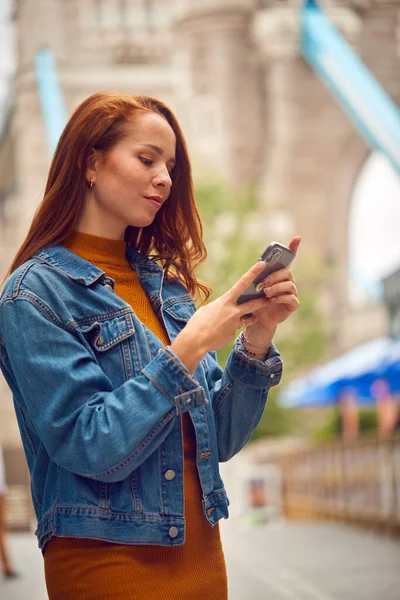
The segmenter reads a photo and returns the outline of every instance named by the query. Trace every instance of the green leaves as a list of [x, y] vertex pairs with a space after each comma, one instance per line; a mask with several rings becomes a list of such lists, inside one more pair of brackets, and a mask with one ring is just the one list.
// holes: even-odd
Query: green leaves
[[[255, 234], [259, 228], [260, 214], [255, 187], [251, 185], [241, 189], [233, 189], [217, 179], [197, 183], [196, 190], [197, 203], [203, 223], [205, 240], [209, 256], [205, 264], [201, 266], [198, 272], [199, 277], [213, 286], [213, 293], [210, 300], [214, 299], [229, 289], [258, 258], [270, 240]], [[323, 359], [326, 353], [328, 344], [328, 331], [326, 322], [319, 305], [321, 289], [328, 270], [317, 256], [305, 259], [300, 252], [293, 265], [301, 306], [285, 323], [278, 327], [276, 342], [285, 362], [283, 384]], [[301, 411], [289, 411], [278, 406], [276, 398], [282, 383], [276, 388], [272, 388], [264, 415], [259, 426], [254, 433], [252, 439], [268, 436], [276, 436], [288, 434], [294, 430], [301, 430]], [[228, 345], [218, 352], [218, 359], [221, 365], [225, 364], [232, 347], [233, 339]]]

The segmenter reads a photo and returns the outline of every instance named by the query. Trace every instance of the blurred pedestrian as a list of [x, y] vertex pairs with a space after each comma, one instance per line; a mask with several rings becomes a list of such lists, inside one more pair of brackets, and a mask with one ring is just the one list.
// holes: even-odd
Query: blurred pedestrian
[[0, 555], [3, 577], [10, 579], [18, 576], [16, 572], [12, 567], [8, 545], [6, 519], [6, 500], [7, 488], [5, 474], [5, 469], [2, 449], [0, 445]]
[[[299, 307], [293, 275], [288, 268], [274, 273], [265, 284], [265, 297], [238, 306], [237, 299], [264, 267], [256, 263], [228, 292], [197, 310], [193, 298], [208, 298], [210, 288], [196, 278], [195, 269], [206, 257], [199, 216], [195, 204], [189, 159], [183, 135], [173, 113], [162, 102], [145, 96], [131, 97], [116, 93], [101, 93], [91, 96], [78, 107], [65, 128], [52, 161], [44, 199], [36, 213], [27, 236], [15, 258], [0, 303], [0, 363], [13, 395], [32, 480], [32, 496], [38, 520], [37, 536], [44, 555], [46, 580], [50, 600], [97, 599], [227, 599], [227, 579], [218, 521], [228, 517], [228, 502], [217, 463], [228, 460], [245, 445], [262, 416], [269, 388], [281, 380], [281, 359], [272, 341], [277, 326]], [[214, 351], [225, 345], [246, 324], [237, 339], [224, 371], [218, 365]], [[301, 238], [294, 238], [289, 245], [296, 253]]]
[[338, 404], [340, 410], [342, 429], [342, 439], [348, 441], [356, 440], [359, 436], [359, 411], [356, 394], [351, 388], [346, 388], [340, 393]]

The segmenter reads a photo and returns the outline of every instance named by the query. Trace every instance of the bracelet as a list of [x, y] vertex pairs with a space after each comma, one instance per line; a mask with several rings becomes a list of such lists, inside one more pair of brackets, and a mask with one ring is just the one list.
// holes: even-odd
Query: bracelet
[[267, 351], [269, 348], [269, 347], [267, 348], [259, 346], [250, 342], [249, 341], [246, 336], [245, 333], [245, 331], [242, 331], [242, 344], [243, 342], [243, 341], [247, 344], [254, 347]]
[[[248, 346], [248, 342], [246, 337], [244, 333], [244, 331], [243, 330], [240, 337], [241, 341], [241, 342], [246, 353], [250, 355], [251, 356], [256, 357], [257, 355], [257, 353], [251, 351]], [[262, 348], [265, 352], [267, 352], [269, 349]], [[255, 347], [260, 348], [259, 346], [255, 346]]]

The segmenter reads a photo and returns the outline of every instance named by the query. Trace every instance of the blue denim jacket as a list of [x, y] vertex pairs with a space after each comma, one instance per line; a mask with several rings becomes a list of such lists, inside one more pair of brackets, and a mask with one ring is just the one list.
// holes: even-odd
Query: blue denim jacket
[[[192, 375], [169, 347], [164, 347], [160, 341], [138, 318], [130, 306], [115, 294], [112, 280], [100, 269], [60, 245], [42, 250], [16, 270], [7, 281], [0, 299], [0, 366], [13, 394], [15, 409], [31, 476], [31, 491], [38, 522], [37, 535], [41, 549], [53, 535], [87, 537], [132, 544], [181, 545], [185, 539], [182, 432], [180, 415], [189, 410], [196, 434], [198, 472], [201, 485], [204, 516], [211, 525], [228, 516], [228, 500], [219, 472], [219, 461], [227, 461], [246, 444], [263, 413], [269, 388], [280, 381], [282, 365], [277, 349], [272, 345], [265, 363], [245, 355], [238, 337], [224, 371], [218, 366], [215, 353], [206, 354]], [[172, 342], [195, 310], [195, 303], [178, 281], [164, 280], [162, 267], [128, 247], [127, 256]]]

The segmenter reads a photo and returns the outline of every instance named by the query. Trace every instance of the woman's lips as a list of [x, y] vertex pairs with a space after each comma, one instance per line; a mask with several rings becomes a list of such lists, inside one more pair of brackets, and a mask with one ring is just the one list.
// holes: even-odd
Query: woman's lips
[[146, 199], [159, 208], [161, 206], [162, 202], [162, 197], [160, 196], [145, 196]]

